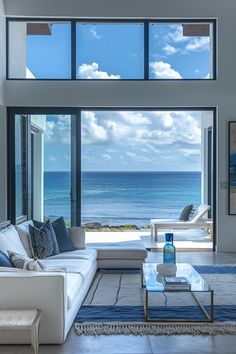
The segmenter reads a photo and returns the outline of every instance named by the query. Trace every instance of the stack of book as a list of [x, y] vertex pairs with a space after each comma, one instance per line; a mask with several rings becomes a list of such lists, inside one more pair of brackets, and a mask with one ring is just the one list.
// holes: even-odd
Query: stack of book
[[191, 285], [187, 278], [185, 277], [163, 276], [163, 281], [164, 289], [167, 290], [182, 290], [184, 291], [191, 290]]

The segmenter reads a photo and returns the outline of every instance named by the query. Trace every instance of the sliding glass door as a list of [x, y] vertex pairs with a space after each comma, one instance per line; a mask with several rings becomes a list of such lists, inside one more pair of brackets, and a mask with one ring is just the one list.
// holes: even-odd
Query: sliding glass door
[[[68, 110], [35, 109], [31, 110], [14, 109], [10, 111], [9, 135], [10, 139], [9, 148], [12, 152], [9, 156], [11, 167], [9, 170], [10, 180], [10, 189], [12, 201], [9, 211], [9, 218], [13, 223], [17, 222], [17, 218], [24, 216], [25, 219], [33, 218], [39, 220], [55, 219], [63, 215], [67, 225], [76, 225], [80, 224], [80, 200], [79, 196], [80, 190], [80, 174], [78, 169], [80, 158], [78, 154], [79, 138], [75, 133], [76, 126], [79, 119], [77, 112]], [[72, 172], [72, 162], [74, 167]]]

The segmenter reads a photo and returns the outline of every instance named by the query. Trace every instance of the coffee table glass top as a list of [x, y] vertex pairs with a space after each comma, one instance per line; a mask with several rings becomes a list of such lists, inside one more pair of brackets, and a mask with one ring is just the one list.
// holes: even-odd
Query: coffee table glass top
[[[198, 272], [193, 268], [191, 264], [185, 263], [178, 263], [175, 265], [169, 265], [171, 266], [161, 264], [153, 263], [143, 263], [143, 278], [145, 287], [147, 291], [160, 292], [167, 291], [169, 290], [165, 290], [162, 282], [163, 276], [173, 275], [179, 277], [186, 277], [191, 284], [191, 291], [211, 291], [208, 285]], [[156, 270], [158, 265], [158, 271]]]

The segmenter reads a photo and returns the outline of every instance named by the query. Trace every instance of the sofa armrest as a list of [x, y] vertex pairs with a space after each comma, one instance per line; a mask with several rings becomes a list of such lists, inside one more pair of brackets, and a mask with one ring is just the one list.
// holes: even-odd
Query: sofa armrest
[[[42, 314], [40, 330], [40, 343], [63, 343], [65, 339], [65, 321], [67, 304], [66, 287], [66, 274], [63, 272], [42, 272], [22, 271], [5, 272], [0, 272], [0, 287], [1, 291], [0, 302], [0, 309], [38, 309], [42, 310]], [[19, 338], [13, 338], [12, 343], [16, 340], [16, 344], [20, 342], [25, 343], [29, 340], [23, 336]], [[7, 337], [0, 337], [0, 343], [3, 344]]]

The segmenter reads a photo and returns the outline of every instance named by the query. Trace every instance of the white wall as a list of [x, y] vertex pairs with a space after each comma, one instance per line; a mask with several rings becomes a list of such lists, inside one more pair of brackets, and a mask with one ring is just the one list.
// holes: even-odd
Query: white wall
[[3, 4], [2, 0], [0, 0], [0, 54], [1, 52], [0, 57], [0, 105], [3, 105], [4, 103], [5, 87], [5, 79], [6, 75], [5, 74], [6, 70], [5, 61], [6, 63], [5, 56], [6, 50], [5, 52], [6, 43], [5, 39], [6, 37], [5, 26], [6, 28], [5, 21], [5, 16]]
[[217, 126], [217, 220], [216, 230], [218, 237], [218, 249], [226, 251], [236, 251], [236, 236], [235, 232], [236, 216], [227, 216], [227, 190], [220, 188], [220, 181], [227, 181], [227, 121], [236, 119], [236, 111], [235, 107], [236, 97], [236, 45], [234, 45], [236, 0], [180, 0], [176, 1], [172, 0], [128, 0], [124, 1], [110, 0], [66, 0], [57, 0], [55, 5], [55, 0], [5, 0], [5, 9], [8, 16], [52, 16], [95, 17], [126, 17], [187, 18], [206, 18], [210, 17], [218, 19], [218, 80], [210, 82], [179, 81], [175, 82], [138, 82], [134, 81], [122, 82], [56, 82], [42, 81], [38, 82], [8, 81], [6, 87], [6, 95], [7, 105], [12, 106], [93, 106], [138, 107], [143, 106], [156, 107], [161, 106], [206, 107], [213, 106], [218, 107]]
[[0, 53], [3, 53], [0, 56], [0, 153], [0, 196], [0, 222], [7, 220], [7, 209], [6, 204], [7, 190], [6, 185], [7, 187], [6, 177], [7, 179], [6, 168], [7, 164], [6, 159], [7, 158], [6, 151], [6, 119], [4, 103], [5, 95], [5, 17], [3, 5], [1, 0], [0, 1]]
[[11, 22], [9, 28], [9, 77], [16, 78], [25, 78], [26, 76], [26, 23], [22, 22]]
[[201, 198], [202, 196], [201, 202], [205, 204], [208, 204], [208, 188], [211, 186], [208, 186], [208, 133], [208, 128], [213, 127], [213, 112], [206, 111], [201, 113], [201, 173], [201, 192], [202, 190]]

